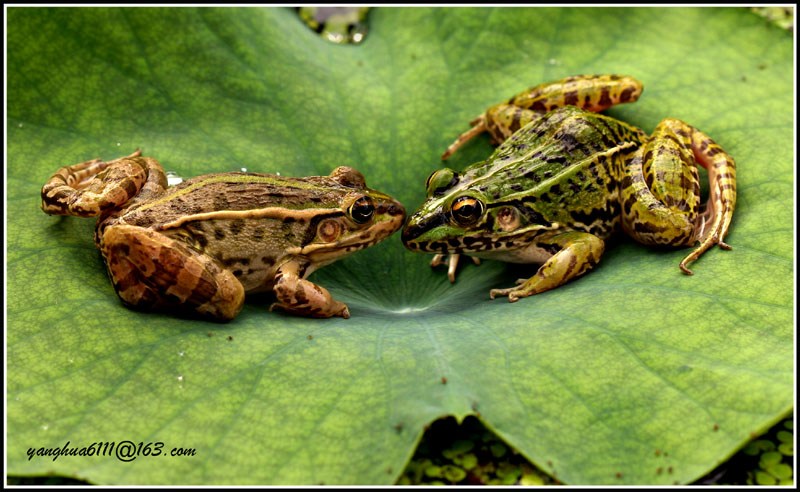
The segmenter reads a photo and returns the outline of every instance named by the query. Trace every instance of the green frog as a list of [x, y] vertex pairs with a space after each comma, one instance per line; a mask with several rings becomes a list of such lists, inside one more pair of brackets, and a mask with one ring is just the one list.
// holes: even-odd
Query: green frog
[[363, 175], [351, 167], [339, 166], [327, 176], [291, 177], [249, 172], [233, 172], [202, 175], [168, 188], [166, 175], [159, 162], [138, 152], [109, 162], [98, 159], [60, 168], [42, 188], [42, 210], [51, 215], [99, 216], [94, 235], [116, 292], [125, 304], [142, 309], [187, 308], [220, 321], [232, 320], [242, 307], [245, 293], [273, 291], [277, 300], [269, 309], [278, 308], [297, 315], [325, 318], [333, 316], [349, 317], [349, 308], [320, 286], [305, 279], [313, 271], [347, 255], [377, 243], [399, 230], [406, 217], [404, 207], [390, 196], [367, 187]]
[[[619, 229], [644, 245], [697, 246], [678, 266], [685, 274], [694, 274], [686, 265], [714, 245], [731, 249], [723, 240], [728, 232], [737, 198], [734, 160], [701, 131], [677, 119], [664, 119], [650, 136], [628, 123], [597, 113], [615, 104], [637, 101], [644, 86], [632, 77], [613, 75], [574, 76], [538, 85], [492, 107], [471, 122], [472, 128], [458, 137], [442, 156], [443, 161], [470, 139], [487, 130], [493, 143], [500, 145], [488, 159], [474, 163], [459, 173], [446, 167], [431, 174], [426, 183], [427, 199], [407, 221], [401, 236], [404, 243], [411, 251], [437, 253], [431, 264], [436, 267], [447, 259], [449, 280], [453, 282], [460, 255], [519, 263], [542, 263], [533, 277], [518, 280], [516, 287], [490, 290], [490, 297], [507, 296], [510, 302], [560, 286], [594, 267], [600, 260], [607, 239]], [[698, 164], [708, 170], [709, 200], [701, 207]]]

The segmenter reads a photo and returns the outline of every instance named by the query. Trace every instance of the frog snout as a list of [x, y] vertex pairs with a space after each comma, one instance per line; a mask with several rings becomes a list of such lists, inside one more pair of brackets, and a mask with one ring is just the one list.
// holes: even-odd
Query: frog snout
[[422, 216], [418, 213], [411, 215], [403, 228], [401, 235], [401, 239], [406, 247], [413, 250], [418, 249], [420, 245], [418, 243], [414, 242], [426, 229], [422, 223]]
[[402, 204], [396, 201], [388, 205], [386, 213], [391, 216], [395, 217], [401, 224], [405, 221], [406, 217], [406, 213], [405, 209]]
[[407, 223], [406, 221], [404, 225], [401, 234], [401, 240], [407, 247], [409, 241], [415, 237], [414, 232], [415, 227], [414, 223], [417, 216], [417, 214], [413, 214], [413, 215], [409, 217]]
[[406, 212], [404, 206], [399, 202], [395, 200], [383, 202], [380, 207], [379, 213], [390, 217], [392, 228], [392, 232], [394, 232], [401, 228], [406, 218]]

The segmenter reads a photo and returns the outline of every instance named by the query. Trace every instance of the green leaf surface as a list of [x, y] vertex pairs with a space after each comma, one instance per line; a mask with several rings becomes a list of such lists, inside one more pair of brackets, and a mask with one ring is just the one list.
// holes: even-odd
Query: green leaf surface
[[[17, 475], [63, 474], [105, 484], [391, 484], [400, 474], [426, 424], [441, 416], [474, 414], [530, 460], [568, 484], [685, 483], [703, 475], [791, 409], [792, 401], [793, 236], [792, 35], [741, 8], [376, 8], [369, 14], [369, 34], [358, 47], [327, 44], [286, 8], [11, 8], [7, 12], [7, 472]], [[298, 176], [327, 174], [342, 163], [360, 169], [371, 187], [393, 194], [412, 212], [424, 199], [424, 179], [440, 166], [439, 154], [481, 110], [537, 83], [582, 73], [620, 73], [641, 79], [646, 89], [638, 102], [607, 111], [650, 132], [663, 117], [679, 118], [703, 130], [736, 159], [739, 199], [728, 239], [734, 250], [712, 249], [693, 265], [694, 277], [683, 275], [677, 266], [687, 250], [654, 250], [620, 237], [593, 272], [560, 288], [511, 304], [487, 294], [536, 269], [495, 262], [462, 266], [454, 285], [427, 264], [431, 257], [406, 251], [397, 236], [317, 272], [310, 278], [350, 305], [351, 319], [312, 320], [268, 311], [269, 297], [251, 297], [235, 321], [222, 325], [177, 314], [140, 313], [121, 306], [93, 243], [93, 220], [48, 217], [39, 210], [39, 189], [57, 167], [97, 157], [112, 159], [140, 148], [183, 177], [241, 169]], [[163, 442], [164, 456], [140, 456], [128, 463], [111, 456], [28, 457], [28, 449], [125, 442]], [[449, 165], [457, 170], [491, 153], [487, 136], [480, 136], [456, 154]], [[196, 449], [195, 456], [170, 457], [174, 447]]]

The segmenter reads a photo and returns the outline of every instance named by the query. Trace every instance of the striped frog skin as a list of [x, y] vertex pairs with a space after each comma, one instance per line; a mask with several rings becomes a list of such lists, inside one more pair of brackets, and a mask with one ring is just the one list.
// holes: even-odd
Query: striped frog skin
[[269, 309], [278, 308], [297, 315], [324, 318], [334, 316], [350, 317], [346, 304], [334, 299], [326, 289], [305, 279], [316, 269], [387, 238], [401, 227], [406, 217], [404, 207], [392, 197], [367, 187], [363, 176], [352, 167], [337, 167], [330, 175], [296, 178], [257, 173], [236, 172], [202, 175], [168, 188], [165, 174], [159, 162], [138, 152], [109, 162], [98, 159], [60, 168], [42, 188], [42, 211], [53, 215], [99, 216], [94, 239], [101, 252], [115, 290], [126, 305], [142, 309], [189, 309], [222, 322], [235, 318], [242, 306], [245, 293], [273, 291], [277, 300]]
[[[495, 143], [502, 142], [488, 159], [472, 164], [460, 173], [446, 167], [435, 172], [426, 181], [427, 199], [409, 219], [402, 233], [403, 244], [412, 251], [437, 253], [431, 264], [437, 267], [448, 256], [448, 275], [452, 283], [460, 255], [519, 263], [542, 263], [533, 277], [518, 280], [516, 287], [490, 290], [490, 297], [507, 296], [510, 302], [560, 286], [595, 266], [603, 253], [606, 239], [619, 230], [646, 245], [697, 247], [678, 265], [685, 274], [694, 274], [686, 265], [715, 245], [731, 249], [723, 240], [729, 230], [736, 199], [735, 167], [733, 159], [702, 132], [676, 119], [664, 119], [650, 136], [634, 126], [598, 113], [616, 103], [634, 102], [642, 92], [642, 84], [629, 76], [602, 75], [572, 77], [535, 86], [490, 109], [472, 121], [472, 129], [459, 136], [442, 157], [443, 161], [472, 137], [487, 130]], [[707, 170], [710, 185], [708, 201], [701, 207], [698, 164]]]

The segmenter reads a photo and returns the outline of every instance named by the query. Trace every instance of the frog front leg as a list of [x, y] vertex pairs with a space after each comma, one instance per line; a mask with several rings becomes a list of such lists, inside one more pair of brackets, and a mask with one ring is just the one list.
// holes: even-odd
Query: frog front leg
[[636, 102], [643, 89], [642, 83], [631, 77], [614, 75], [579, 75], [537, 85], [518, 94], [507, 101], [493, 106], [470, 122], [472, 128], [458, 137], [448, 148], [442, 156], [442, 160], [446, 159], [467, 141], [485, 131], [490, 132], [492, 144], [500, 144], [520, 128], [550, 111], [568, 105], [576, 106], [589, 111], [598, 112], [620, 103]]
[[[649, 140], [634, 153], [625, 159], [621, 184], [622, 226], [626, 233], [641, 243], [655, 245], [688, 246], [700, 242], [699, 246], [680, 263], [681, 270], [688, 274], [693, 274], [685, 265], [716, 244], [725, 249], [731, 249], [723, 240], [729, 229], [736, 200], [735, 164], [731, 157], [702, 132], [679, 120], [667, 118], [657, 126]], [[709, 196], [704, 213], [699, 211], [700, 187], [697, 163], [708, 170]]]
[[[430, 267], [436, 267], [447, 262], [448, 266], [448, 278], [451, 283], [455, 282], [455, 274], [461, 254], [452, 253], [448, 255], [444, 254], [436, 254], [430, 263]], [[471, 258], [476, 265], [480, 265], [480, 259], [471, 255]], [[448, 260], [444, 260], [446, 256]]]
[[540, 251], [543, 246], [557, 246], [562, 248], [543, 263], [535, 275], [526, 280], [517, 282], [521, 285], [511, 288], [490, 290], [490, 298], [494, 299], [496, 295], [508, 296], [509, 302], [515, 302], [520, 298], [543, 292], [559, 286], [593, 268], [599, 261], [604, 250], [604, 241], [597, 236], [587, 233], [574, 231], [570, 232], [543, 235], [537, 238], [532, 246]]
[[125, 224], [117, 224], [105, 228], [102, 239], [102, 250], [114, 288], [125, 304], [143, 309], [157, 309], [167, 307], [189, 308], [220, 321], [228, 321], [234, 318], [242, 307], [245, 289], [235, 276], [214, 258], [190, 247], [182, 242], [151, 229]]
[[291, 260], [281, 266], [277, 271], [273, 288], [278, 301], [272, 304], [269, 309], [279, 308], [294, 314], [319, 318], [328, 318], [334, 316], [350, 317], [349, 310], [345, 304], [333, 298], [329, 292], [324, 288], [307, 280], [303, 279], [300, 272], [304, 269], [304, 263], [296, 260]]

